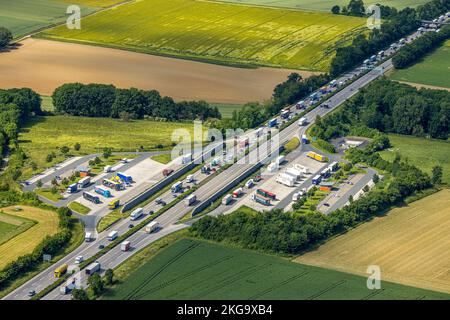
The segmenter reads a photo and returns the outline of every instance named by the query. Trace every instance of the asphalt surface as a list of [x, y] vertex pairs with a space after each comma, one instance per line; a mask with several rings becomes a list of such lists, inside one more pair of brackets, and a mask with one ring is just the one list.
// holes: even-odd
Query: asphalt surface
[[[192, 222], [184, 224], [176, 224], [176, 222], [192, 210], [194, 206], [187, 206], [181, 201], [157, 218], [161, 228], [159, 231], [149, 235], [140, 230], [128, 238], [132, 246], [132, 250], [125, 252], [120, 251], [119, 245], [98, 259], [102, 266], [102, 271], [116, 267], [125, 260], [150, 244], [168, 234], [189, 226]], [[55, 264], [51, 266], [29, 281], [8, 295], [3, 299], [14, 299], [25, 300], [29, 298], [27, 294], [33, 288], [37, 293], [55, 281], [53, 277], [53, 272], [56, 266], [65, 263], [71, 264], [76, 256], [82, 255], [86, 258], [93, 255], [99, 251], [98, 245], [107, 243], [106, 237], [109, 230], [99, 234], [94, 242], [84, 244]], [[323, 104], [310, 112], [306, 115], [310, 126], [318, 114], [322, 116], [334, 109], [355, 94], [358, 90], [371, 82], [387, 71], [393, 68], [391, 60], [388, 60], [375, 69], [369, 72], [345, 87], [326, 102], [330, 108], [323, 108]], [[216, 175], [210, 180], [199, 187], [195, 192], [199, 202], [203, 201], [226, 186], [235, 179], [239, 177], [256, 164], [252, 163], [242, 164], [236, 163], [223, 172]], [[299, 130], [298, 123], [294, 123], [279, 133], [279, 139], [280, 145], [306, 129], [307, 125]], [[126, 231], [130, 222], [128, 218], [122, 220], [112, 228], [121, 234]], [[47, 295], [44, 299], [70, 299], [72, 295], [61, 295], [58, 288]], [[155, 203], [151, 203], [144, 207], [145, 212], [151, 210], [155, 211], [159, 209]], [[360, 72], [356, 71], [347, 74], [337, 81], [347, 80]], [[248, 159], [257, 159], [258, 150], [254, 150], [249, 153]], [[164, 199], [173, 198], [171, 194], [167, 193], [163, 195]], [[260, 148], [268, 147], [266, 142]], [[388, 55], [391, 50], [385, 51]]]

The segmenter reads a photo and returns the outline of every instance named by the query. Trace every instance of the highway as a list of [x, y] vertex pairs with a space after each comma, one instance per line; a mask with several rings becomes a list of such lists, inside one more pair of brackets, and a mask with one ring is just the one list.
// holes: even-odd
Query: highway
[[[189, 224], [176, 224], [176, 222], [190, 212], [194, 207], [185, 205], [184, 201], [180, 201], [156, 219], [162, 228], [157, 232], [149, 235], [140, 230], [128, 238], [132, 246], [132, 250], [125, 252], [121, 252], [118, 246], [106, 253], [98, 259], [102, 266], [102, 271], [116, 267], [125, 260], [150, 244], [168, 234], [182, 229], [189, 226]], [[87, 258], [97, 253], [99, 244], [107, 244], [106, 238], [108, 230], [99, 234], [95, 242], [85, 243], [67, 256], [6, 296], [4, 299], [22, 300], [29, 299], [28, 292], [32, 289], [38, 292], [54, 282], [53, 273], [56, 266], [65, 263], [72, 264], [76, 256], [81, 255]], [[261, 144], [259, 148], [250, 151], [247, 157], [250, 161], [245, 163], [235, 163], [226, 170], [215, 175], [208, 181], [200, 186], [194, 193], [197, 197], [198, 204], [205, 201], [228, 185], [233, 179], [245, 178], [244, 174], [263, 159], [258, 158], [259, 150], [267, 150], [270, 140]], [[376, 68], [344, 87], [321, 105], [311, 111], [305, 116], [311, 126], [317, 115], [323, 116], [333, 110], [355, 94], [362, 88], [386, 72], [393, 68], [392, 61], [389, 59]], [[298, 124], [295, 122], [277, 134], [279, 143], [283, 144], [295, 136], [306, 130], [307, 126], [299, 130]], [[113, 229], [122, 234], [127, 230], [131, 220], [127, 218], [114, 225]], [[45, 299], [70, 299], [71, 295], [61, 295], [58, 288], [46, 295]], [[152, 202], [144, 207], [145, 212], [160, 210], [160, 206]], [[161, 196], [168, 203], [174, 199], [170, 191]], [[337, 80], [344, 81], [349, 79], [359, 72], [352, 72]], [[207, 177], [197, 172], [196, 177], [199, 182]], [[328, 104], [328, 108], [323, 107], [324, 103]], [[385, 52], [390, 55], [390, 49]]]

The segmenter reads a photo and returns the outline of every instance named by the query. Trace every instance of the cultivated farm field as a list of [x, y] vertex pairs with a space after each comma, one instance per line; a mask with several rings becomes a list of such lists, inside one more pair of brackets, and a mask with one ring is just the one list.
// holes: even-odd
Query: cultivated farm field
[[[6, 27], [12, 32], [14, 37], [20, 37], [44, 27], [64, 22], [67, 17], [66, 10], [69, 2], [61, 0], [0, 0], [0, 26]], [[73, 0], [70, 4], [79, 4], [81, 9], [82, 16], [94, 12], [97, 8], [89, 6], [101, 1], [79, 1]]]
[[425, 57], [419, 62], [409, 67], [409, 68], [397, 70], [392, 73], [390, 77], [394, 80], [402, 81], [414, 84], [422, 84], [428, 86], [433, 86], [450, 89], [450, 40], [447, 40], [444, 45]]
[[439, 165], [443, 167], [443, 182], [449, 184], [450, 184], [450, 161], [449, 157], [450, 151], [450, 142], [436, 139], [428, 139], [409, 136], [390, 134], [389, 139], [392, 145], [390, 149], [380, 152], [381, 156], [385, 159], [392, 162], [394, 160], [397, 153], [404, 159], [408, 159], [408, 162], [420, 168], [431, 175], [433, 166]]
[[[25, 206], [20, 206], [21, 210], [19, 211], [15, 210], [16, 206], [1, 208], [1, 210], [8, 215], [0, 214], [0, 219], [4, 224], [6, 218], [10, 220], [5, 222], [11, 224], [15, 223], [17, 228], [22, 228], [21, 232], [17, 232], [13, 237], [4, 242], [0, 246], [0, 270], [8, 263], [15, 260], [20, 256], [30, 253], [46, 236], [50, 236], [57, 233], [59, 220], [57, 215], [55, 212], [33, 207]], [[4, 234], [5, 228], [0, 228], [0, 239]], [[29, 225], [23, 226], [22, 224], [18, 225], [16, 224], [20, 222]]]
[[[69, 146], [71, 155], [76, 155], [96, 153], [101, 153], [105, 147], [111, 148], [115, 151], [135, 151], [142, 146], [147, 150], [156, 149], [159, 144], [164, 148], [170, 148], [172, 132], [177, 129], [184, 129], [193, 134], [193, 123], [160, 122], [145, 120], [126, 122], [117, 119], [105, 118], [96, 118], [65, 116], [46, 116], [44, 117], [35, 117], [23, 125], [19, 134], [19, 144], [32, 160], [37, 164], [38, 170], [49, 166], [64, 159], [60, 157], [59, 148], [63, 146]], [[46, 156], [53, 151], [58, 157], [51, 163], [46, 163]], [[31, 167], [27, 166], [23, 171], [23, 180], [33, 174]], [[80, 151], [76, 152], [73, 148], [77, 142], [81, 145]]]
[[129, 277], [107, 292], [105, 299], [130, 299], [134, 300], [155, 299], [212, 299], [216, 300], [239, 299], [255, 300], [260, 299], [315, 299], [319, 300], [332, 299], [443, 299], [450, 298], [448, 295], [386, 282], [384, 289], [377, 292], [367, 289], [366, 278], [335, 271], [293, 263], [281, 258], [195, 240], [183, 239], [166, 248], [131, 273]]
[[[349, 4], [349, 0], [320, 0], [322, 1], [314, 0], [257, 0], [212, 0], [214, 1], [231, 3], [248, 4], [265, 6], [276, 7], [282, 7], [305, 10], [313, 10], [330, 12], [331, 8], [335, 5], [339, 5], [341, 8]], [[372, 4], [378, 4], [391, 6], [400, 9], [407, 7], [416, 7], [429, 1], [427, 0], [365, 0], [364, 3], [366, 8]]]
[[363, 275], [369, 265], [378, 265], [381, 269], [382, 280], [395, 282], [422, 288], [450, 293], [450, 190], [446, 189], [400, 208], [395, 208], [382, 217], [378, 217], [369, 222], [365, 223], [350, 231], [327, 242], [316, 250], [306, 253], [295, 260], [296, 262]]
[[[366, 23], [365, 19], [353, 17], [341, 16], [318, 12], [308, 12], [284, 9], [189, 0], [144, 0], [123, 5], [82, 19], [82, 30], [70, 30], [63, 26], [44, 31], [41, 36], [48, 38], [102, 45], [154, 54], [164, 55], [228, 65], [247, 66], [266, 66], [323, 71], [327, 71], [336, 47], [344, 45], [363, 30]], [[131, 16], [134, 24], [129, 24]]]

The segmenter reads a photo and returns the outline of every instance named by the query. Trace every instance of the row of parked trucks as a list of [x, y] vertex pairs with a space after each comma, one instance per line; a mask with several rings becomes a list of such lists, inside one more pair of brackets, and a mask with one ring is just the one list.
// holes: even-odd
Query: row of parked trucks
[[332, 173], [339, 169], [339, 165], [338, 162], [333, 162], [326, 168], [322, 170], [320, 174], [316, 175], [312, 180], [312, 184], [316, 185], [320, 185], [322, 181], [322, 179], [325, 179], [331, 176]]
[[252, 200], [263, 205], [268, 206], [271, 204], [271, 200], [276, 200], [276, 194], [273, 193], [264, 189], [257, 189], [255, 193], [252, 196]]

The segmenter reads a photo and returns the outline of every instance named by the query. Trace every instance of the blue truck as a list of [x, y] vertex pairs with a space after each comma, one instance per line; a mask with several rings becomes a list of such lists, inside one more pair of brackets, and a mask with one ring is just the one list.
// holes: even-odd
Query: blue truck
[[100, 198], [98, 196], [88, 192], [83, 192], [83, 198], [87, 200], [96, 204], [100, 203]]
[[67, 193], [73, 193], [77, 192], [78, 188], [78, 187], [77, 183], [75, 183], [70, 185], [69, 185], [67, 189]]
[[278, 122], [277, 118], [272, 118], [274, 119], [269, 120], [268, 125], [269, 128], [275, 127], [276, 126]]
[[100, 186], [95, 186], [94, 189], [95, 192], [107, 198], [111, 197], [111, 194], [109, 190]]
[[319, 185], [322, 179], [323, 178], [319, 175], [316, 175], [312, 180], [312, 184], [317, 185]]
[[125, 173], [119, 172], [118, 171], [117, 175], [122, 181], [128, 184], [131, 184], [133, 180], [134, 179], [130, 176], [123, 174]]
[[174, 193], [182, 192], [183, 188], [182, 183], [183, 182], [179, 181], [174, 184], [173, 184], [171, 188], [171, 192]]

